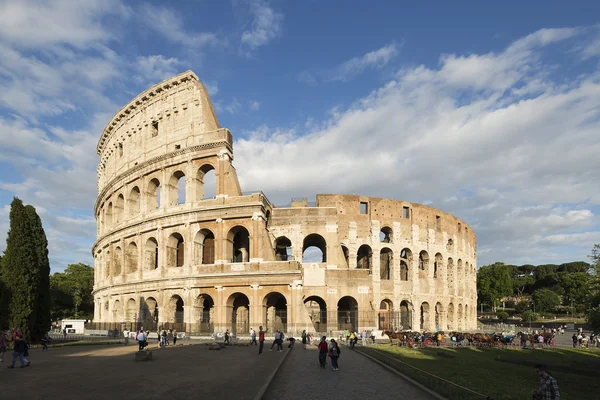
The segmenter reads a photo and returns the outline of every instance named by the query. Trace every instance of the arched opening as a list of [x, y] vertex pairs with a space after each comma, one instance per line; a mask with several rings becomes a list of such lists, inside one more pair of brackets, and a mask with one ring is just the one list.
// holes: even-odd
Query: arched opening
[[228, 312], [228, 321], [231, 326], [231, 332], [237, 334], [246, 334], [249, 330], [249, 299], [244, 293], [234, 293], [229, 298], [227, 302]]
[[389, 227], [385, 226], [387, 227], [383, 227], [380, 231], [379, 238], [381, 243], [392, 243], [393, 241], [393, 230]]
[[113, 305], [113, 314], [112, 321], [115, 322], [120, 322], [122, 319], [122, 308], [121, 304], [119, 300], [115, 300], [115, 301]]
[[462, 304], [460, 304], [458, 305], [457, 316], [457, 328], [460, 329], [464, 329], [463, 316], [463, 309]]
[[429, 257], [427, 252], [422, 250], [419, 254], [419, 270], [424, 272], [424, 274], [420, 274], [418, 275], [425, 277], [428, 271], [429, 267]]
[[132, 241], [129, 244], [127, 248], [126, 259], [126, 270], [127, 274], [136, 272], [138, 268], [138, 248], [136, 243]]
[[310, 296], [304, 300], [304, 304], [309, 314], [311, 321], [316, 332], [327, 332], [327, 306], [325, 300], [320, 297], [316, 296]]
[[393, 256], [393, 252], [390, 248], [385, 248], [380, 251], [380, 280], [390, 280], [392, 274]]
[[367, 269], [370, 271], [372, 267], [372, 251], [370, 246], [366, 245], [361, 245], [358, 250], [357, 255], [357, 269]]
[[148, 184], [147, 193], [147, 210], [152, 211], [160, 208], [160, 196], [161, 188], [160, 181], [156, 178], [152, 178]]
[[241, 226], [236, 226], [230, 230], [228, 234], [229, 248], [229, 255], [232, 262], [248, 262], [250, 259], [250, 253], [249, 232], [245, 227]]
[[113, 212], [114, 214], [113, 218], [115, 225], [119, 224], [123, 222], [124, 207], [125, 203], [124, 196], [121, 194], [119, 194], [115, 202], [114, 206], [114, 210]]
[[378, 319], [379, 319], [379, 330], [392, 330], [397, 328], [399, 321], [396, 321], [395, 318], [392, 301], [388, 299], [383, 299], [380, 303]]
[[446, 246], [448, 252], [453, 252], [454, 250], [454, 244], [453, 239], [449, 239]]
[[345, 268], [349, 268], [349, 250], [345, 245], [341, 245], [342, 252], [345, 264], [344, 265]]
[[171, 176], [169, 180], [168, 195], [168, 199], [169, 205], [173, 205], [184, 204], [186, 201], [186, 178], [184, 172], [180, 170], [174, 172]]
[[358, 310], [358, 303], [353, 297], [349, 296], [345, 296], [340, 299], [337, 304], [338, 310], [338, 330], [343, 330], [347, 329], [350, 331], [358, 331], [359, 327], [358, 326], [359, 315]]
[[438, 278], [438, 277], [440, 273], [440, 268], [442, 268], [443, 258], [441, 254], [440, 253], [436, 253], [434, 263], [433, 274], [433, 278]]
[[131, 298], [127, 301], [127, 305], [125, 319], [126, 317], [126, 322], [132, 323], [136, 323], [137, 321], [137, 305], [135, 299]]
[[110, 251], [106, 251], [105, 254], [105, 270], [106, 278], [110, 277], [113, 272], [112, 270], [111, 261], [111, 255]]
[[214, 305], [214, 301], [212, 297], [206, 294], [202, 294], [196, 298], [195, 305], [196, 320], [197, 326], [197, 331], [200, 333], [213, 333], [213, 323]]
[[464, 284], [463, 286], [464, 279], [463, 264], [461, 259], [460, 258], [457, 262], [457, 278], [458, 292], [458, 296], [463, 296], [464, 294]]
[[144, 249], [144, 267], [146, 271], [154, 270], [158, 268], [158, 241], [152, 237], [147, 239]]
[[468, 305], [466, 303], [464, 306], [464, 324], [463, 328], [466, 329], [468, 329], [470, 310]]
[[144, 300], [143, 298], [140, 304], [144, 306], [144, 311], [142, 320], [144, 329], [151, 329], [149, 328], [157, 329], [158, 327], [159, 315], [159, 311], [158, 304], [155, 298], [149, 297]]
[[292, 260], [292, 245], [290, 240], [287, 237], [283, 236], [276, 239], [275, 244], [275, 252], [276, 260], [281, 261], [287, 261]]
[[400, 325], [399, 330], [408, 330], [412, 329], [412, 307], [410, 302], [405, 300], [400, 303]]
[[430, 307], [428, 303], [424, 301], [421, 305], [420, 322], [422, 331], [423, 330], [431, 330], [430, 321]]
[[109, 203], [106, 210], [105, 220], [108, 228], [110, 228], [112, 227], [113, 219], [113, 204], [114, 203], [110, 202]]
[[208, 199], [216, 197], [216, 177], [215, 170], [213, 166], [209, 164], [205, 164], [199, 168], [196, 174], [196, 180], [195, 184], [196, 188], [196, 200]]
[[275, 332], [277, 329], [281, 332], [287, 332], [287, 302], [285, 298], [281, 293], [275, 292], [266, 295], [263, 302], [264, 310], [264, 320], [266, 323], [266, 329], [270, 332]]
[[449, 289], [453, 290], [454, 288], [454, 265], [453, 260], [452, 258], [448, 258], [447, 267], [446, 265], [447, 284]]
[[438, 302], [435, 306], [435, 328], [438, 330], [442, 330], [444, 329], [442, 325], [442, 318], [443, 308], [442, 304]]
[[327, 248], [325, 239], [321, 235], [317, 234], [310, 234], [303, 239], [302, 257], [302, 262], [312, 262], [323, 263], [327, 262]]
[[180, 324], [180, 326], [168, 326], [172, 329], [183, 330], [181, 326], [184, 322], [184, 301], [179, 295], [175, 295], [170, 298], [167, 308], [167, 322], [171, 324]]
[[185, 264], [185, 259], [184, 240], [182, 235], [176, 232], [170, 235], [167, 242], [167, 267], [171, 268], [174, 267], [181, 267]]
[[401, 251], [400, 258], [400, 280], [403, 281], [408, 281], [409, 279], [409, 267], [412, 263], [412, 258], [413, 260], [412, 252], [408, 249], [406, 248]]
[[114, 270], [114, 276], [122, 275], [121, 274], [122, 271], [121, 266], [122, 268], [121, 262], [123, 254], [121, 247], [117, 246], [115, 249]]
[[141, 195], [138, 186], [134, 186], [131, 190], [129, 194], [127, 202], [128, 206], [129, 215], [132, 216], [138, 215], [141, 211], [141, 203], [140, 199]]
[[210, 230], [206, 229], [202, 229], [196, 233], [194, 240], [194, 262], [201, 264], [214, 264], [215, 260], [215, 239], [214, 235]]
[[453, 303], [449, 303], [448, 307], [447, 318], [447, 330], [456, 329], [455, 321], [454, 320], [454, 307]]

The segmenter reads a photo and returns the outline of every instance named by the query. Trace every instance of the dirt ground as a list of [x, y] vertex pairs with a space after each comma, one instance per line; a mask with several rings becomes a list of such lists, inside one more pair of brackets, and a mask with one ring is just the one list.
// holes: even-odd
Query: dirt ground
[[222, 399], [252, 399], [266, 382], [268, 377], [277, 367], [278, 363], [285, 353], [267, 351], [259, 356], [256, 347], [228, 347], [219, 351], [210, 351], [206, 344], [184, 345], [162, 349], [153, 348], [153, 362], [134, 362], [137, 345], [101, 345], [55, 348], [43, 352], [39, 349], [30, 350], [31, 367], [20, 369], [18, 359], [15, 369], [6, 369], [12, 359], [12, 353], [5, 354], [4, 362], [0, 364], [0, 399], [39, 399], [43, 398], [70, 399], [126, 398], [131, 399], [217, 398]]

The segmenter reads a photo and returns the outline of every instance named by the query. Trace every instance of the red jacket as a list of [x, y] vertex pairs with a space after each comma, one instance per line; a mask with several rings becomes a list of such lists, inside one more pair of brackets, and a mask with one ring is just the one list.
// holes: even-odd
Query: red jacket
[[259, 331], [259, 342], [263, 342], [265, 339], [265, 332], [263, 331]]
[[320, 352], [323, 353], [323, 352], [326, 353], [328, 352], [328, 343], [323, 341], [319, 343], [318, 347]]

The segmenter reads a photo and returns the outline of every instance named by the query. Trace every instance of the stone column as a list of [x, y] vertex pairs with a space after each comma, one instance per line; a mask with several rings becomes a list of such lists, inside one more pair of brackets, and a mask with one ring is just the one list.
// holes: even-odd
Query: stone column
[[254, 328], [258, 333], [258, 327], [262, 325], [264, 328], [265, 322], [262, 317], [262, 305], [260, 301], [259, 291], [260, 287], [259, 284], [250, 284], [251, 293], [252, 293], [249, 299], [250, 303], [250, 311], [249, 316], [250, 322], [250, 326]]
[[249, 246], [250, 252], [248, 260], [250, 262], [259, 262], [263, 260], [263, 254], [261, 253], [260, 238], [265, 234], [266, 230], [264, 225], [265, 223], [265, 218], [262, 212], [255, 212], [252, 217], [252, 230], [249, 234]]
[[230, 327], [227, 327], [226, 310], [225, 298], [224, 293], [224, 286], [214, 286], [217, 291], [217, 297], [216, 302], [214, 306], [215, 310], [215, 314], [214, 329], [215, 332], [226, 332], [224, 331]]

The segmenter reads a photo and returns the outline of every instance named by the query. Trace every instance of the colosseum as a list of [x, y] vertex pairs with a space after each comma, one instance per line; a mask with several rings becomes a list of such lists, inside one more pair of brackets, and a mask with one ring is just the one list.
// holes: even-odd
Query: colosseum
[[241, 335], [261, 325], [271, 332], [278, 329], [294, 334], [304, 330], [335, 334], [344, 329], [468, 330], [476, 328], [476, 240], [474, 232], [464, 221], [432, 207], [405, 201], [344, 194], [318, 194], [314, 203], [298, 197], [285, 207], [274, 206], [263, 192], [242, 192], [233, 163], [234, 154], [232, 132], [220, 126], [207, 92], [194, 73], [187, 71], [148, 88], [117, 112], [105, 128], [98, 143], [98, 195], [94, 210], [97, 223], [97, 239], [92, 250], [95, 263], [94, 322], [119, 329], [143, 326], [148, 329], [173, 327], [192, 336], [231, 331]]

